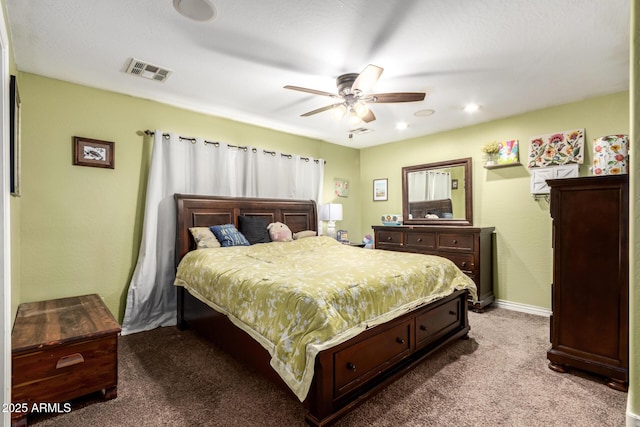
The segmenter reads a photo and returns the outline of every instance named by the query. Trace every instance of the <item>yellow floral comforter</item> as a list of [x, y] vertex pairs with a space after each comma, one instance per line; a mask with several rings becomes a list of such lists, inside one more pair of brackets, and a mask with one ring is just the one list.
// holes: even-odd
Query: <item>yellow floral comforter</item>
[[369, 250], [343, 245], [330, 238], [321, 236], [286, 242], [276, 242], [246, 246], [193, 250], [185, 256], [178, 267], [175, 284], [187, 288], [190, 293], [225, 315], [265, 347], [272, 356], [271, 365], [302, 402], [305, 398], [312, 380], [315, 357], [319, 351], [343, 342], [370, 327], [397, 317], [421, 305], [450, 294], [457, 289], [468, 289], [476, 297], [475, 284], [450, 261], [442, 257], [377, 250]]

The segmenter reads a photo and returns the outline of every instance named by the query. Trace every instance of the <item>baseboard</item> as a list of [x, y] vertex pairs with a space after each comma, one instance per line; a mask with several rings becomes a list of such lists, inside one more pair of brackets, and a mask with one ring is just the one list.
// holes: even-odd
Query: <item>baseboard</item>
[[626, 415], [626, 427], [640, 427], [640, 415], [636, 414], [633, 413], [630, 408], [629, 399], [628, 401]]
[[517, 303], [509, 301], [504, 300], [496, 299], [493, 304], [498, 307], [514, 311], [518, 311], [541, 316], [550, 317], [551, 313], [551, 310], [541, 307], [525, 304]]

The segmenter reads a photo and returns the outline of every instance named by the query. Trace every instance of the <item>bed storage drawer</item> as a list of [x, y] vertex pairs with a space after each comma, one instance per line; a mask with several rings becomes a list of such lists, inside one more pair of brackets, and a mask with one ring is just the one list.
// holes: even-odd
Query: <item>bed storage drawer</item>
[[397, 361], [411, 354], [412, 350], [411, 339], [411, 331], [412, 319], [407, 319], [391, 327], [386, 331], [338, 351], [334, 355], [335, 377], [334, 397], [338, 397], [356, 388], [369, 379], [393, 365]]
[[444, 336], [453, 330], [461, 326], [463, 309], [461, 299], [458, 298], [447, 302], [432, 310], [422, 315], [416, 316], [416, 348], [419, 349], [431, 343]]

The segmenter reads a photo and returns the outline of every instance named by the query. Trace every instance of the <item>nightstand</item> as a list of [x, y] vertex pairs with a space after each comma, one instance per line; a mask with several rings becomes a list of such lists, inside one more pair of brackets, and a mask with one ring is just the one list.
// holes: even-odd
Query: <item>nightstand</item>
[[30, 412], [45, 411], [68, 412], [70, 405], [55, 405], [97, 391], [103, 391], [106, 399], [114, 399], [117, 395], [117, 343], [120, 327], [99, 296], [94, 294], [90, 295], [27, 303], [19, 306], [12, 334], [12, 410], [12, 426], [27, 426], [27, 416]]

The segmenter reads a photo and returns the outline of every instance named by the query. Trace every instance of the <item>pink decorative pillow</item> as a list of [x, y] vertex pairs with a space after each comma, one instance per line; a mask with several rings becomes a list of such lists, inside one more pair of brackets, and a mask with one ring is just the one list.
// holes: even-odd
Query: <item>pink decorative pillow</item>
[[292, 241], [292, 232], [286, 224], [279, 222], [270, 223], [267, 227], [271, 240], [275, 242], [285, 242]]

